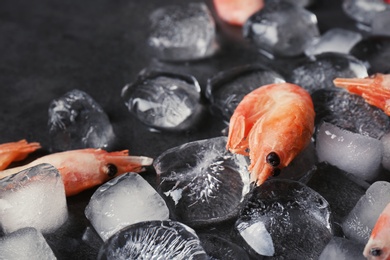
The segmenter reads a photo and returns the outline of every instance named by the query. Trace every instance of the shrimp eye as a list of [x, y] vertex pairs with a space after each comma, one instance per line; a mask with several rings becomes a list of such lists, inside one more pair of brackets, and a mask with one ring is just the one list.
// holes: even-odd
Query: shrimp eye
[[107, 164], [107, 175], [110, 177], [114, 177], [118, 172], [118, 171], [117, 167], [113, 164]]
[[274, 168], [273, 171], [273, 173], [272, 173], [275, 178], [277, 176], [280, 175], [281, 171], [279, 168]]
[[275, 167], [279, 165], [280, 163], [280, 159], [277, 153], [273, 152], [270, 152], [266, 157], [266, 162], [272, 166]]
[[370, 254], [373, 256], [380, 256], [382, 254], [382, 250], [377, 248], [373, 248], [370, 250]]

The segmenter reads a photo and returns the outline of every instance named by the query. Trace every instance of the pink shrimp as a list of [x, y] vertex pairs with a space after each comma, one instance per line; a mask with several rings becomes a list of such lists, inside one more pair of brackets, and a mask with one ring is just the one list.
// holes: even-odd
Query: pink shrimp
[[115, 152], [110, 152], [100, 149], [83, 149], [79, 150], [67, 151], [47, 155], [37, 159], [26, 165], [5, 170], [0, 173], [0, 179], [38, 164], [49, 163], [59, 170], [64, 183], [66, 195], [71, 196], [85, 190], [101, 184], [121, 174], [128, 172], [139, 172], [143, 170], [143, 166], [151, 165], [152, 159], [147, 157], [137, 156], [129, 156], [127, 150]]
[[366, 78], [338, 78], [334, 79], [334, 84], [339, 87], [346, 89], [350, 92], [362, 96], [366, 102], [383, 110], [386, 114], [390, 116], [390, 75], [380, 74], [378, 73]]
[[263, 8], [264, 4], [264, 0], [213, 0], [214, 5], [217, 13], [220, 18], [224, 21], [234, 25], [242, 26], [251, 15]]
[[13, 162], [24, 160], [31, 153], [40, 148], [41, 148], [40, 144], [36, 142], [29, 143], [25, 140], [21, 140], [17, 142], [15, 142], [5, 143], [0, 145], [0, 170], [4, 170], [5, 169]]
[[236, 108], [230, 120], [227, 147], [231, 152], [245, 155], [249, 155], [251, 162], [249, 169], [252, 181], [256, 181], [256, 185], [260, 185], [272, 175], [276, 175], [294, 159], [309, 143], [314, 130], [314, 120], [315, 114], [311, 97], [307, 91], [296, 85], [288, 83], [279, 83], [263, 86], [246, 95]]
[[370, 237], [364, 249], [363, 253], [366, 258], [372, 260], [390, 260], [390, 202], [385, 208], [379, 217], [373, 229]]

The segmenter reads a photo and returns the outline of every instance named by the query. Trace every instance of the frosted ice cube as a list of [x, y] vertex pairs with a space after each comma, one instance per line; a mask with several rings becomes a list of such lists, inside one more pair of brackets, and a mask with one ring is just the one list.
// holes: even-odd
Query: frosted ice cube
[[263, 8], [248, 19], [244, 25], [243, 30], [244, 37], [249, 38], [259, 49], [269, 53], [272, 55], [289, 56], [301, 55], [306, 48], [315, 38], [319, 36], [319, 30], [317, 26], [317, 19], [315, 15], [302, 7], [286, 2], [274, 0], [276, 1], [269, 1]]
[[342, 225], [343, 230], [345, 235], [350, 239], [362, 244], [366, 244], [371, 234], [371, 232], [380, 214], [384, 209], [389, 202], [390, 204], [390, 183], [385, 181], [377, 181], [372, 184], [368, 189], [365, 194], [357, 203], [353, 209], [348, 215], [345, 219]]
[[360, 178], [367, 181], [372, 181], [377, 178], [380, 170], [382, 159], [383, 149], [382, 144], [379, 140], [366, 136], [348, 131], [326, 122], [324, 122], [319, 128], [316, 139], [316, 148], [319, 161], [325, 161], [347, 172], [351, 173]]
[[362, 35], [360, 33], [340, 28], [332, 28], [324, 33], [317, 41], [312, 42], [312, 44], [305, 50], [305, 54], [309, 56], [320, 54], [326, 52], [335, 52], [348, 54], [350, 50], [356, 43], [362, 39]]
[[333, 237], [329, 242], [320, 255], [319, 260], [348, 260], [352, 259], [361, 260], [366, 260], [362, 253], [364, 248], [364, 244], [360, 244], [342, 237]]
[[177, 147], [171, 148], [156, 158], [153, 165], [158, 175], [159, 185], [159, 190], [167, 197], [166, 201], [178, 220], [191, 226], [220, 222], [233, 217], [238, 214], [239, 207], [245, 195], [249, 190], [250, 179], [247, 169], [248, 163], [244, 156], [230, 153], [226, 148], [227, 137], [216, 137], [187, 143]]
[[150, 15], [151, 27], [151, 31], [148, 39], [148, 43], [159, 59], [168, 60], [189, 60], [205, 58], [215, 53], [218, 48], [215, 40], [216, 34], [215, 22], [206, 4], [202, 3], [184, 3], [186, 4], [168, 6], [157, 9]]
[[324, 121], [332, 124], [349, 131], [374, 138], [378, 139], [386, 133], [390, 131], [390, 118], [380, 109], [370, 105], [360, 96], [351, 94], [346, 91], [341, 90], [337, 88], [331, 89], [322, 89], [315, 91], [312, 95], [312, 97], [316, 114], [315, 123], [317, 127]]
[[278, 73], [270, 69], [263, 66], [252, 64], [254, 65], [248, 65], [237, 67], [224, 71], [220, 72], [208, 80], [206, 92], [206, 96], [210, 101], [212, 105], [212, 109], [219, 111], [223, 116], [226, 121], [229, 121], [235, 109], [244, 96], [258, 87], [269, 84], [276, 83], [285, 82], [282, 76]]
[[127, 173], [113, 179], [99, 187], [92, 196], [85, 210], [85, 214], [95, 229], [104, 241], [116, 232], [122, 228], [138, 222], [150, 220], [167, 220], [169, 217], [169, 211], [164, 201], [161, 197], [147, 181], [139, 175], [135, 173]]
[[376, 35], [383, 35], [390, 36], [390, 31], [388, 26], [390, 23], [390, 9], [378, 13], [373, 17], [372, 24], [371, 34]]
[[52, 260], [57, 259], [54, 254], [52, 250], [41, 233], [34, 228], [26, 227], [13, 232], [0, 238], [0, 259], [13, 260]]
[[25, 227], [33, 227], [43, 233], [48, 233], [53, 232], [63, 224], [67, 219], [68, 215], [64, 185], [61, 176], [56, 168], [48, 164], [40, 164], [4, 178], [0, 180], [0, 225], [4, 233], [9, 233]]
[[338, 77], [351, 78], [358, 77], [362, 78], [368, 76], [365, 64], [361, 61], [350, 55], [339, 53], [328, 53], [324, 53], [307, 58], [298, 63], [294, 69], [290, 73], [288, 81], [298, 85], [304, 88], [311, 93], [319, 89], [330, 88], [334, 88], [333, 80]]
[[271, 255], [278, 259], [317, 259], [321, 252], [333, 235], [332, 227], [330, 206], [324, 198], [312, 189], [299, 182], [288, 180], [274, 180], [267, 181], [249, 193], [239, 217], [235, 224], [235, 228], [252, 250], [260, 255]]
[[61, 151], [86, 148], [99, 148], [108, 147], [113, 141], [115, 137], [112, 126], [107, 115], [99, 104], [90, 96], [85, 92], [75, 89], [65, 94], [61, 97], [52, 101], [49, 108], [49, 120], [48, 124], [52, 150], [57, 151]]
[[99, 253], [98, 259], [101, 260], [105, 259], [109, 260], [126, 259], [170, 259], [185, 260], [189, 259], [198, 260], [205, 260], [209, 259], [201, 245], [199, 239], [194, 230], [181, 223], [173, 221], [150, 221], [146, 222], [141, 222], [127, 227], [118, 232], [105, 242]]
[[374, 17], [380, 12], [390, 9], [390, 5], [389, 5], [383, 0], [343, 0], [342, 8], [345, 13], [353, 19], [359, 22], [367, 25], [371, 24]]
[[197, 81], [193, 76], [177, 74], [169, 72], [142, 70], [134, 83], [126, 85], [122, 90], [122, 96], [129, 111], [145, 124], [153, 128], [167, 130], [174, 130], [178, 131], [186, 129], [192, 126], [201, 114], [202, 110], [200, 103], [200, 87]]

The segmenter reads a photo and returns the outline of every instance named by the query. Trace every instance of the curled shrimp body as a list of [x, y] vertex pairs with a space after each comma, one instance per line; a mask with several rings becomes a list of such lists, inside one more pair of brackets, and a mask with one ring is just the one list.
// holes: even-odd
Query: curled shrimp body
[[366, 78], [337, 78], [333, 81], [336, 86], [343, 88], [347, 90], [351, 93], [359, 95], [363, 97], [366, 102], [383, 110], [386, 114], [390, 116], [390, 75], [387, 75], [378, 73]]
[[29, 154], [40, 148], [41, 148], [40, 144], [36, 142], [29, 143], [25, 140], [21, 140], [17, 142], [13, 142], [5, 143], [0, 145], [0, 170], [3, 170], [9, 166], [12, 162], [24, 160]]
[[119, 175], [129, 172], [139, 172], [143, 170], [143, 166], [151, 165], [152, 159], [147, 157], [137, 156], [128, 156], [128, 150], [114, 152], [110, 152], [100, 149], [81, 149], [50, 154], [37, 159], [28, 164], [18, 167], [8, 169], [0, 172], [0, 179], [10, 175], [21, 171], [39, 164], [46, 163], [53, 165], [60, 173], [64, 183], [66, 196], [71, 196], [87, 189], [101, 184]]
[[272, 175], [276, 175], [294, 159], [309, 143], [314, 130], [314, 120], [315, 114], [312, 100], [310, 94], [302, 88], [296, 85], [288, 83], [277, 83], [260, 87], [245, 96], [235, 110], [230, 120], [227, 147], [231, 152], [245, 155], [249, 155], [251, 163], [249, 167], [251, 174], [251, 179], [259, 186]]

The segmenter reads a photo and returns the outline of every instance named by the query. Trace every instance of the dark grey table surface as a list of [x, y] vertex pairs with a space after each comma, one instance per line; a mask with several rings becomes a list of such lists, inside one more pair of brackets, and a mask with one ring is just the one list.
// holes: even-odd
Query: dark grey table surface
[[[262, 56], [242, 39], [240, 29], [229, 26], [217, 20], [221, 51], [213, 58], [200, 61], [177, 64], [163, 64], [154, 59], [146, 46], [148, 15], [157, 7], [180, 2], [179, 0], [160, 1], [154, 0], [143, 1], [127, 0], [85, 0], [81, 1], [41, 0], [34, 1], [16, 0], [1, 0], [0, 8], [0, 143], [23, 139], [40, 142], [44, 148], [34, 155], [38, 156], [48, 153], [50, 147], [47, 124], [48, 116], [48, 107], [51, 100], [59, 97], [68, 91], [77, 88], [90, 94], [104, 109], [112, 122], [117, 139], [112, 150], [127, 149], [134, 155], [144, 155], [154, 158], [167, 149], [187, 142], [221, 135], [221, 130], [226, 127], [221, 118], [206, 114], [201, 123], [189, 131], [179, 133], [151, 132], [128, 112], [120, 96], [121, 90], [124, 85], [135, 80], [138, 73], [144, 68], [149, 66], [164, 67], [193, 74], [199, 81], [204, 91], [207, 79], [217, 72], [234, 66], [257, 62], [267, 62]], [[92, 189], [67, 199], [70, 215], [69, 220], [61, 232], [47, 236], [48, 240], [59, 259], [96, 259], [97, 250], [96, 246], [90, 246], [81, 239], [84, 232], [89, 223], [84, 216], [84, 209], [94, 190]], [[318, 0], [318, 3], [310, 8], [317, 15], [318, 23], [321, 33], [333, 27], [355, 29], [355, 23], [342, 12], [340, 0]], [[282, 74], [293, 60], [276, 61], [276, 69], [282, 69]], [[143, 176], [153, 185], [155, 180], [153, 169], [149, 169]], [[207, 3], [213, 11], [211, 2]]]

